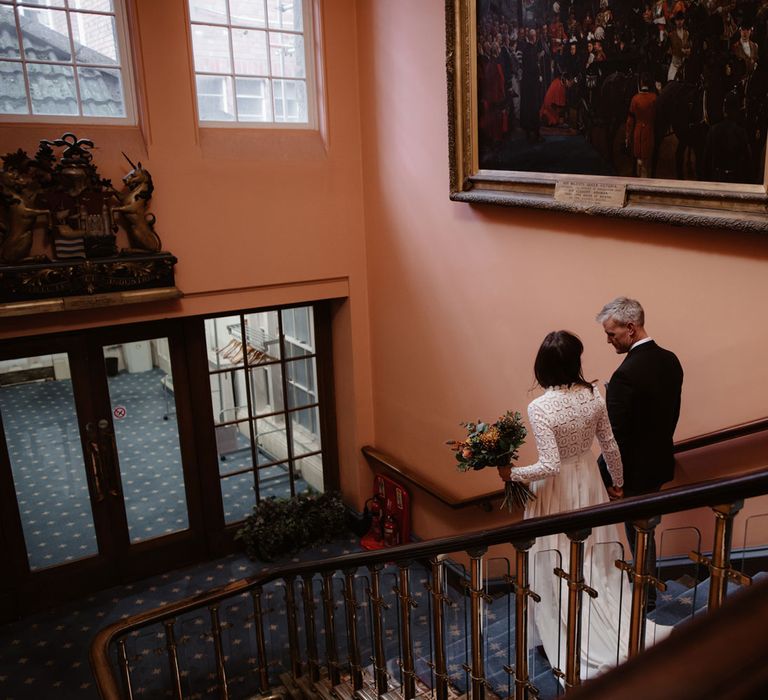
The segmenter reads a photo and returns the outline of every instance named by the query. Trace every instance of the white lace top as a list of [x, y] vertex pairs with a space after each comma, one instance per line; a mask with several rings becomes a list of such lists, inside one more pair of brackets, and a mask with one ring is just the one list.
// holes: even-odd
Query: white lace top
[[530, 403], [528, 407], [529, 419], [538, 449], [539, 461], [529, 466], [515, 467], [512, 471], [512, 478], [517, 481], [531, 481], [554, 476], [559, 473], [562, 461], [589, 451], [596, 435], [615, 487], [623, 486], [623, 469], [619, 450], [611, 429], [605, 402], [597, 389], [592, 390], [581, 386], [548, 387], [544, 394]]

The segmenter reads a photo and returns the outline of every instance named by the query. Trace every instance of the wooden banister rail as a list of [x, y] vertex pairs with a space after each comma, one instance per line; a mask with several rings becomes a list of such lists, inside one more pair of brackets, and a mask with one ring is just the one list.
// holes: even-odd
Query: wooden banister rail
[[[420, 473], [416, 473], [398, 462], [393, 457], [371, 446], [364, 446], [361, 450], [374, 472], [381, 472], [411, 486], [418, 488], [452, 509], [460, 509], [472, 506], [478, 506], [490, 511], [492, 502], [505, 494], [503, 488], [463, 498], [459, 498], [448, 492], [437, 482]], [[675, 443], [675, 453], [677, 454], [768, 431], [768, 418], [764, 418], [681, 440]]]
[[118, 621], [100, 631], [91, 645], [90, 658], [99, 691], [103, 700], [117, 700], [121, 698], [118, 681], [110, 666], [110, 647], [115, 639], [153, 624], [159, 624], [188, 612], [208, 606], [280, 579], [348, 570], [400, 561], [425, 560], [447, 553], [476, 549], [518, 541], [525, 541], [552, 534], [594, 528], [599, 526], [716, 504], [732, 502], [768, 493], [768, 469], [737, 477], [713, 480], [670, 489], [656, 494], [628, 498], [580, 510], [531, 519], [498, 528], [403, 545], [372, 552], [364, 551], [320, 561], [312, 561], [273, 569], [257, 576], [247, 577], [205, 593]]

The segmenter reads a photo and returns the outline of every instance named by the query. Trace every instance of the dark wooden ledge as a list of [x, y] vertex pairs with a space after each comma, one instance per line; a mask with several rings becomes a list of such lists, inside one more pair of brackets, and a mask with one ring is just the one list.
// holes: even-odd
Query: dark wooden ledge
[[[494, 500], [503, 497], [504, 490], [500, 489], [464, 498], [458, 497], [448, 492], [438, 483], [421, 474], [417, 474], [387, 454], [371, 446], [363, 446], [362, 451], [373, 471], [390, 476], [406, 485], [418, 488], [452, 509], [460, 509], [475, 505], [490, 511]], [[677, 454], [763, 432], [768, 430], [768, 417], [681, 440], [675, 443], [675, 450]]]

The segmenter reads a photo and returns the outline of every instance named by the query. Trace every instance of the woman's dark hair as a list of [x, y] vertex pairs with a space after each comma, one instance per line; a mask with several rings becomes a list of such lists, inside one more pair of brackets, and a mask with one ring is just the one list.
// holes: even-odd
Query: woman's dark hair
[[583, 350], [583, 344], [577, 336], [567, 331], [560, 330], [551, 332], [546, 336], [540, 347], [535, 360], [534, 369], [535, 378], [541, 387], [562, 386], [581, 386], [592, 389], [593, 385], [582, 376], [581, 357]]

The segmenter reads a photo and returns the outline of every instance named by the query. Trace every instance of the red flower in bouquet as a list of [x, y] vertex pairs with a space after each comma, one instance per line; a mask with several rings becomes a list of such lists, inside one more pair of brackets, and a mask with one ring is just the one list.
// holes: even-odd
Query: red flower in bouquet
[[478, 470], [488, 467], [497, 467], [502, 478], [505, 482], [505, 497], [502, 503], [502, 507], [506, 506], [510, 512], [514, 506], [524, 507], [529, 500], [535, 499], [534, 494], [522, 483], [511, 481], [509, 474], [514, 462], [518, 457], [518, 449], [524, 443], [527, 433], [519, 412], [508, 411], [494, 423], [490, 424], [482, 421], [461, 423], [467, 430], [467, 437], [462, 440], [454, 440], [446, 442], [454, 451], [459, 471]]

